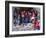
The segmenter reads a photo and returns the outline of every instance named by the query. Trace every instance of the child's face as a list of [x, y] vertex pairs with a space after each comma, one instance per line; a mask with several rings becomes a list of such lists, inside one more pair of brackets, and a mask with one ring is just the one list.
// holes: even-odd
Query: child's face
[[29, 15], [31, 15], [31, 12], [28, 12]]
[[27, 15], [27, 12], [24, 14]]
[[22, 11], [21, 14], [24, 14], [25, 12], [26, 11]]
[[35, 23], [35, 19], [34, 20], [33, 18], [32, 23]]

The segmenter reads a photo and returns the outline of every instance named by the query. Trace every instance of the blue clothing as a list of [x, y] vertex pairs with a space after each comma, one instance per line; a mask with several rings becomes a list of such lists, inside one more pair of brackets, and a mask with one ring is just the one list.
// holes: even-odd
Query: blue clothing
[[26, 16], [24, 19], [24, 23], [28, 23], [29, 21], [29, 20]]

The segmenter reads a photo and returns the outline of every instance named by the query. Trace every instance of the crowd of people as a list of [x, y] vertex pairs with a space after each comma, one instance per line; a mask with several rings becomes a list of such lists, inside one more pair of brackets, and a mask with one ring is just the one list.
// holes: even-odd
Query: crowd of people
[[17, 10], [16, 8], [17, 13], [16, 11], [13, 16], [15, 26], [17, 26], [17, 24], [21, 26], [22, 23], [24, 27], [24, 24], [26, 27], [28, 23], [30, 23], [34, 24], [34, 30], [37, 29], [39, 30], [40, 28], [40, 16], [39, 12], [32, 8], [21, 8], [17, 11]]

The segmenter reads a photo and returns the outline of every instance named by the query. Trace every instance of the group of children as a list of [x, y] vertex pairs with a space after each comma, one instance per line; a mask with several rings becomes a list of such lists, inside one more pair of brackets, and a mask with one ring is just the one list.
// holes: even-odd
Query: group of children
[[[24, 27], [25, 24], [25, 26], [29, 23], [35, 24], [34, 25], [34, 30], [37, 29], [39, 30], [40, 28], [40, 15], [36, 10], [32, 9], [28, 10], [30, 9], [28, 9], [24, 10], [19, 11], [19, 13], [17, 13], [13, 14], [17, 16], [13, 16], [15, 17], [14, 21], [15, 20], [14, 24], [17, 25], [15, 24], [21, 25], [22, 23]], [[39, 18], [39, 19], [38, 20], [38, 18]]]

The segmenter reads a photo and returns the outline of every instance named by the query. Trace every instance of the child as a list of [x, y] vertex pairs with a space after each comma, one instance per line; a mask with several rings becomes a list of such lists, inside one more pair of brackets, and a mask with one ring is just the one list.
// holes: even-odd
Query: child
[[36, 19], [35, 22], [34, 26], [36, 30], [37, 29], [40, 30], [40, 21]]
[[21, 14], [21, 22], [24, 26], [24, 18], [25, 16], [24, 15], [25, 11], [22, 11]]

